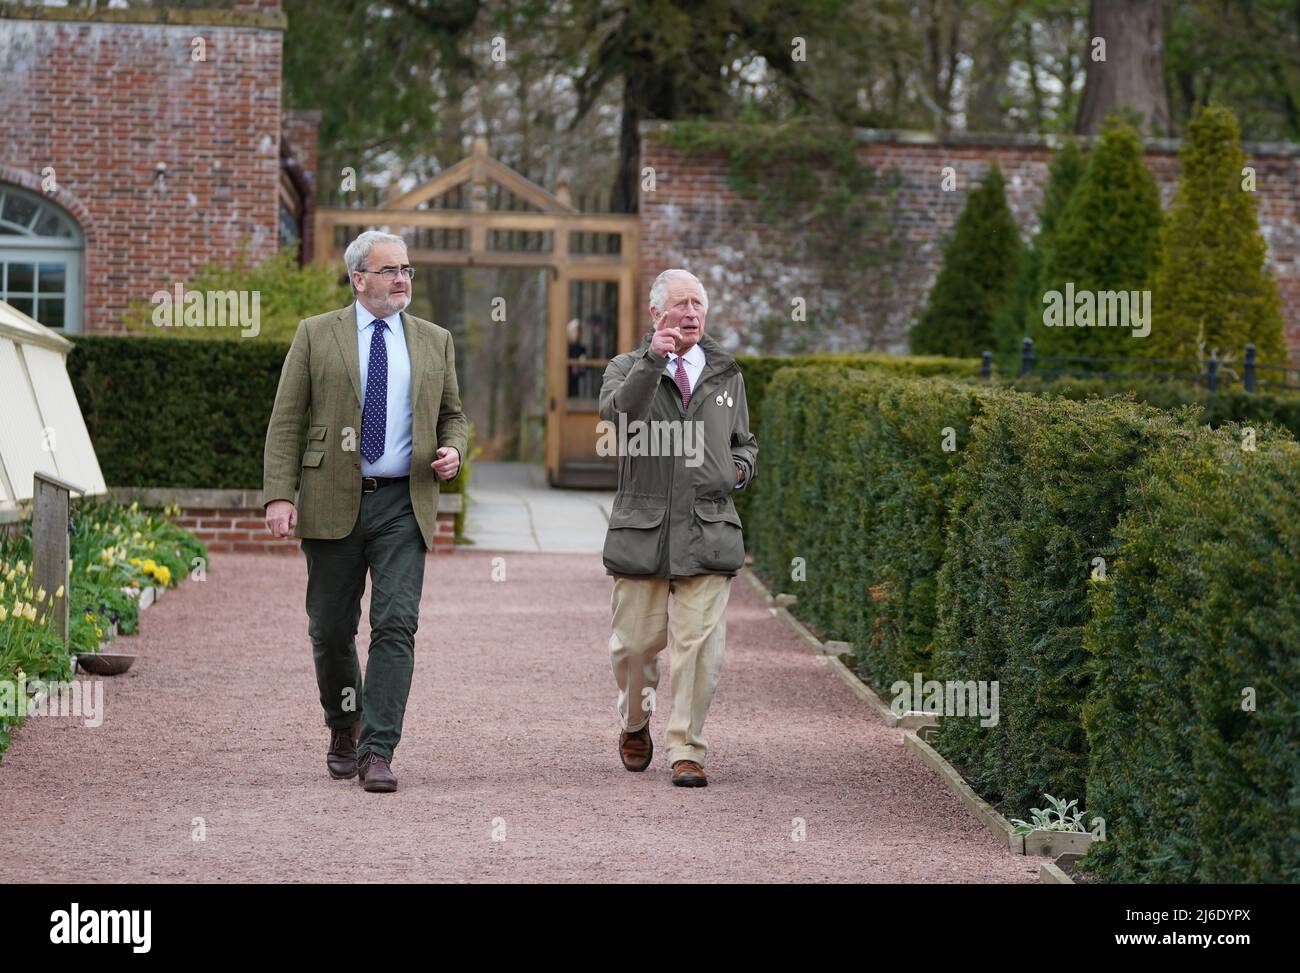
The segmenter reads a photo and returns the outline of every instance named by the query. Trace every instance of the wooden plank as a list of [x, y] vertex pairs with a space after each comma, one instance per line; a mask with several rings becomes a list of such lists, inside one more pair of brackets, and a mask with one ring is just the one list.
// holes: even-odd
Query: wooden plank
[[[54, 609], [51, 624], [66, 646], [69, 628], [68, 592], [69, 574], [69, 491], [64, 487], [38, 474], [34, 477], [33, 548], [33, 581], [38, 589], [44, 588], [48, 600], [37, 608], [43, 613], [51, 603]], [[62, 586], [64, 595], [55, 599], [55, 593]]]

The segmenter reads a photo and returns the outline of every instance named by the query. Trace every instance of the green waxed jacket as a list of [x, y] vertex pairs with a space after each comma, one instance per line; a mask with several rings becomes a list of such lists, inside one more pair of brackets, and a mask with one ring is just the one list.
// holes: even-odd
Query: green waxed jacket
[[[668, 359], [651, 351], [649, 333], [638, 349], [615, 357], [606, 368], [598, 405], [602, 421], [627, 427], [632, 434], [620, 438], [618, 487], [612, 509], [602, 558], [610, 575], [639, 577], [681, 577], [705, 574], [735, 574], [745, 562], [741, 523], [731, 495], [737, 487], [737, 465], [744, 469], [743, 485], [748, 485], [756, 473], [757, 442], [750, 432], [744, 382], [737, 362], [707, 333], [699, 340], [707, 361], [685, 410], [678, 390], [665, 371]], [[640, 420], [648, 430], [669, 430], [674, 423], [686, 448], [647, 450], [643, 444], [656, 438], [650, 431], [637, 448], [633, 422]], [[683, 422], [693, 424], [689, 439]]]
[[[284, 363], [265, 442], [263, 503], [279, 499], [294, 501], [299, 511], [295, 537], [337, 539], [349, 535], [357, 521], [361, 504], [360, 439], [362, 408], [355, 307], [351, 306], [301, 321]], [[413, 510], [427, 548], [436, 531], [439, 482], [431, 467], [438, 447], [456, 447], [464, 469], [469, 426], [461, 408], [451, 333], [437, 325], [403, 312], [401, 318], [411, 366], [412, 450], [409, 489]], [[308, 423], [305, 449], [299, 449], [303, 420]]]

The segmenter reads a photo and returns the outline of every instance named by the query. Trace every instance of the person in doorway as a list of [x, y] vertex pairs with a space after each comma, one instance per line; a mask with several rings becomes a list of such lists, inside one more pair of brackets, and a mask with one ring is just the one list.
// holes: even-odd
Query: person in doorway
[[667, 423], [653, 428], [679, 431], [669, 439], [681, 449], [634, 449], [635, 435], [620, 443], [618, 484], [603, 551], [604, 566], [613, 577], [610, 657], [618, 690], [619, 754], [625, 768], [636, 773], [649, 767], [654, 751], [650, 727], [659, 677], [658, 654], [666, 646], [670, 651], [672, 703], [666, 734], [674, 786], [706, 787], [704, 723], [719, 679], [725, 646], [726, 611], [731, 581], [744, 562], [742, 527], [731, 494], [749, 483], [756, 473], [757, 439], [750, 433], [744, 381], [736, 361], [704, 330], [709, 300], [698, 278], [683, 269], [661, 272], [650, 289], [649, 308], [654, 327], [637, 350], [614, 357], [606, 368], [599, 399], [600, 418], [630, 430], [633, 423]]
[[[263, 492], [267, 527], [276, 537], [299, 536], [307, 567], [306, 607], [320, 701], [331, 736], [325, 764], [334, 779], [357, 778], [367, 792], [392, 792], [399, 784], [390, 766], [400, 737], [414, 666], [414, 649], [426, 555], [435, 534], [439, 483], [457, 477], [466, 448], [469, 426], [461, 409], [452, 338], [448, 330], [404, 312], [411, 299], [413, 272], [401, 237], [367, 230], [349, 244], [344, 254], [355, 298], [352, 305], [301, 321], [285, 360], [265, 440]], [[355, 641], [367, 571], [371, 579], [371, 638], [363, 686]], [[305, 449], [299, 444], [306, 423]]]

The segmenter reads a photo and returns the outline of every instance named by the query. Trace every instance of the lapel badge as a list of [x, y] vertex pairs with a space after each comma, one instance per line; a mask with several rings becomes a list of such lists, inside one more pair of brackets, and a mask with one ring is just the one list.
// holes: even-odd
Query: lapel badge
[[724, 397], [723, 393], [719, 393], [715, 399], [715, 403], [720, 406], [724, 401]]

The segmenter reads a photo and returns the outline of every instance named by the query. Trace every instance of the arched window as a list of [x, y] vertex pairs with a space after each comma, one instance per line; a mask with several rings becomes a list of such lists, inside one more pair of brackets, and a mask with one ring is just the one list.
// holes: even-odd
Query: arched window
[[79, 332], [82, 326], [82, 282], [83, 237], [77, 223], [66, 211], [41, 195], [7, 184], [0, 184], [0, 298], [44, 325], [67, 332]]

